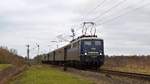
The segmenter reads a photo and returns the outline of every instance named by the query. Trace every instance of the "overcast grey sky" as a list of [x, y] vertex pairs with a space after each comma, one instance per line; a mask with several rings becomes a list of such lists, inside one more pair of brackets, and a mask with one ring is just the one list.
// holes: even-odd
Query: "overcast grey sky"
[[[99, 37], [103, 38], [105, 42], [105, 53], [108, 54], [150, 54], [150, 4], [150, 0], [107, 0], [99, 7], [96, 6], [103, 2], [103, 0], [1, 0], [0, 3], [0, 45], [4, 46], [8, 46], [9, 48], [13, 48], [17, 49], [20, 55], [26, 56], [26, 49], [25, 45], [30, 43], [31, 47], [31, 52], [32, 58], [37, 52], [36, 43], [40, 44], [40, 53], [48, 52], [51, 48], [51, 50], [56, 48], [56, 44], [49, 41], [56, 40], [56, 36], [61, 34], [70, 35], [69, 31], [71, 27], [78, 28], [79, 26], [74, 25], [79, 25], [84, 21], [93, 21], [99, 24], [104, 22], [106, 23], [96, 26]], [[118, 15], [123, 15], [116, 19], [112, 20], [108, 22], [107, 21], [115, 17], [120, 16]], [[111, 11], [105, 14], [103, 13], [112, 8], [110, 7], [114, 7]], [[121, 4], [114, 8], [119, 2]], [[140, 9], [132, 10], [139, 7], [141, 7]], [[134, 10], [126, 14], [123, 13]], [[96, 20], [92, 18], [97, 17]], [[64, 44], [63, 42], [58, 45]], [[142, 5], [146, 5], [143, 8]]]

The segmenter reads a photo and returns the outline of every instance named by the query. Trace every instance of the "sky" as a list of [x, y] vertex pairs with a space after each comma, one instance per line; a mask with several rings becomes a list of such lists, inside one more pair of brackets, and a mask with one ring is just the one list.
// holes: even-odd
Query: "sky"
[[[32, 58], [38, 53], [36, 44], [40, 44], [40, 54], [49, 52], [50, 51], [56, 49], [56, 43], [51, 41], [56, 41], [61, 40], [57, 36], [61, 36], [64, 38], [69, 38], [71, 28], [75, 28], [76, 32], [79, 32], [75, 35], [79, 35], [81, 31], [81, 26], [82, 22], [87, 21], [92, 21], [96, 23], [97, 33], [99, 37], [104, 39], [105, 45], [105, 54], [112, 55], [120, 55], [124, 54], [131, 55], [145, 55], [150, 54], [150, 15], [150, 0], [1, 0], [0, 3], [0, 45], [5, 46], [9, 48], [13, 48], [17, 50], [19, 55], [26, 56], [26, 45], [29, 44], [30, 46], [30, 54]], [[67, 44], [67, 42], [63, 42], [58, 44], [60, 48], [63, 45]]]

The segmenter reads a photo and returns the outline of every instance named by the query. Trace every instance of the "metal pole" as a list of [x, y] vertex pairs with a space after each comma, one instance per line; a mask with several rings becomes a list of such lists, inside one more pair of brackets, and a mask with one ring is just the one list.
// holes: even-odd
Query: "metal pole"
[[40, 47], [40, 45], [36, 43], [38, 49], [37, 56], [39, 55]]
[[58, 47], [58, 42], [57, 44], [57, 49]]
[[39, 47], [41, 46], [37, 45], [38, 49], [38, 54], [36, 55], [39, 55], [40, 48]]
[[67, 48], [64, 48], [64, 71], [67, 71], [67, 65], [68, 67], [67, 58]]
[[29, 61], [30, 63], [30, 55], [29, 57], [30, 53], [29, 55], [30, 51], [30, 48], [29, 50], [30, 45], [27, 45], [27, 61], [28, 65], [30, 65]]
[[51, 45], [48, 45], [49, 49], [49, 53], [51, 50]]

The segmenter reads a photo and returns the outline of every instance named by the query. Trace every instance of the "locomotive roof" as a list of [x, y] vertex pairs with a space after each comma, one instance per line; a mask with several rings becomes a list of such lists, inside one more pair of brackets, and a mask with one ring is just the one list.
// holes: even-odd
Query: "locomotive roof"
[[64, 48], [72, 44], [73, 43], [74, 43], [81, 40], [91, 39], [95, 39], [104, 40], [100, 38], [99, 39], [96, 35], [90, 36], [92, 35], [89, 36], [85, 36], [83, 35], [71, 41], [70, 42], [70, 43], [62, 47], [56, 49], [48, 53], [50, 53], [54, 51], [58, 50], [62, 48]]
[[83, 36], [85, 35], [78, 37], [78, 38], [71, 41], [70, 43], [73, 43], [78, 41], [81, 40], [94, 39], [104, 40], [102, 39], [97, 37], [96, 35], [92, 36]]

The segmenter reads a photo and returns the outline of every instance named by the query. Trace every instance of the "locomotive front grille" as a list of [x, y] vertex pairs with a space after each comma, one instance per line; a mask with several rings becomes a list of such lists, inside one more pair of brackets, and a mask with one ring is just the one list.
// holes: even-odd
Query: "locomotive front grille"
[[99, 52], [88, 52], [88, 55], [92, 55], [96, 56], [99, 55]]

